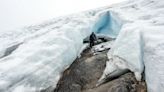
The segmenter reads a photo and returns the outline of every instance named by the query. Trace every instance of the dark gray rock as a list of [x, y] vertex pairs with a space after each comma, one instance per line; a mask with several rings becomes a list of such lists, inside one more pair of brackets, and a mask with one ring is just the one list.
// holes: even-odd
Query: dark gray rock
[[82, 89], [86, 89], [95, 87], [97, 81], [101, 76], [105, 67], [105, 66], [107, 59], [106, 52], [101, 52], [103, 53], [94, 56], [91, 52], [90, 50], [85, 50], [81, 58], [77, 59], [76, 60], [71, 66], [71, 67], [64, 72], [63, 76], [60, 81], [59, 80], [58, 86], [55, 90], [55, 92], [81, 92]]
[[145, 82], [137, 82], [133, 73], [130, 72], [123, 75], [112, 80], [108, 81], [102, 85], [98, 87], [96, 87], [96, 84], [98, 80], [101, 76], [105, 68], [107, 59], [107, 54], [106, 56], [107, 51], [103, 51], [97, 54], [98, 55], [93, 55], [93, 53], [89, 50], [91, 49], [86, 49], [82, 54], [80, 58], [77, 58], [73, 64], [63, 73], [63, 76], [58, 83], [57, 88], [53, 91], [56, 92], [146, 92], [146, 86]]
[[137, 82], [133, 73], [129, 72], [130, 73], [127, 73], [123, 75], [118, 78], [104, 84], [96, 88], [90, 89], [88, 89], [82, 92], [146, 92], [146, 87], [145, 82]]

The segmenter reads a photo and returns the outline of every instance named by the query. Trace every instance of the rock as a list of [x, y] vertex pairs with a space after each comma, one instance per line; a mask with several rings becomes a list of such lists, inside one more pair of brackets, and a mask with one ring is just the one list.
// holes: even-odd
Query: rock
[[137, 80], [135, 78], [134, 74], [130, 72], [128, 73], [127, 73], [124, 75], [123, 75], [120, 77], [109, 82], [108, 82], [105, 84], [93, 89], [89, 89], [82, 92], [146, 92], [146, 87], [145, 82], [139, 82], [141, 83], [137, 82]]
[[[129, 72], [123, 75], [112, 80], [110, 80], [103, 84], [98, 87], [96, 87], [96, 84], [98, 80], [101, 76], [102, 75], [105, 68], [107, 59], [107, 54], [106, 56], [107, 51], [103, 51], [95, 55], [93, 53], [90, 49], [86, 49], [82, 54], [80, 58], [77, 58], [73, 64], [64, 72], [62, 77], [58, 83], [58, 84], [54, 92], [146, 92], [146, 86], [145, 82], [137, 82], [133, 73]], [[50, 91], [46, 91], [44, 92], [48, 92]]]
[[63, 74], [63, 76], [60, 80], [58, 84], [58, 86], [55, 90], [55, 92], [80, 92], [84, 89], [88, 89], [93, 88], [95, 87], [96, 83], [101, 76], [105, 67], [105, 66], [107, 59], [106, 52], [102, 52], [96, 55], [92, 55], [94, 54], [90, 51], [92, 50], [85, 50], [81, 57], [81, 58], [75, 60], [75, 62], [71, 65], [69, 69], [67, 69]]

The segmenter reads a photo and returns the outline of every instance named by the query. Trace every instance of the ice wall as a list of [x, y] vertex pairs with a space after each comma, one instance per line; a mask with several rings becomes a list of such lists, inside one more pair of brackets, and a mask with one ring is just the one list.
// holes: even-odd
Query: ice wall
[[[116, 40], [114, 46], [113, 44], [113, 48], [111, 52], [113, 56], [113, 59], [115, 63], [119, 68], [124, 69], [129, 69], [134, 72], [137, 79], [138, 80], [140, 81], [141, 79], [141, 73], [142, 73], [144, 68], [143, 57], [142, 40], [142, 36], [141, 36], [142, 34], [140, 29], [137, 28], [139, 27], [134, 27], [137, 25], [133, 25], [133, 24], [131, 25], [126, 25], [126, 27], [124, 26], [118, 36]], [[132, 28], [128, 27], [130, 26], [134, 26]]]
[[[115, 67], [117, 67], [118, 68], [114, 70], [123, 70], [128, 69], [132, 71], [135, 75], [137, 80], [140, 81], [142, 77], [142, 73], [146, 74], [145, 79], [147, 84], [148, 92], [163, 92], [164, 90], [163, 86], [164, 84], [164, 66], [163, 68], [164, 62], [164, 40], [163, 42], [164, 36], [164, 11], [164, 1], [162, 0], [129, 0], [128, 2], [122, 3], [115, 6], [111, 9], [114, 12], [118, 15], [121, 20], [124, 20], [123, 24], [120, 30], [111, 50], [108, 54], [108, 56], [112, 63], [114, 63]], [[112, 75], [110, 70], [107, 69], [112, 66], [108, 65], [106, 66], [108, 67], [104, 70], [107, 72], [102, 75]]]
[[93, 28], [93, 32], [95, 32], [95, 33], [109, 36], [113, 38], [116, 38], [122, 26], [122, 22], [118, 15], [117, 16], [114, 12], [107, 10], [105, 11], [103, 11], [97, 14], [97, 21]]
[[114, 74], [121, 74], [122, 70], [128, 69], [135, 73], [137, 79], [141, 81], [141, 75], [145, 70], [145, 77], [148, 89], [148, 92], [163, 92], [164, 78], [164, 66], [164, 56], [163, 58], [164, 52], [164, 27], [163, 29], [164, 23], [164, 14], [163, 10], [164, 2], [163, 0], [130, 0], [124, 3], [118, 4], [112, 8], [104, 8], [86, 13], [82, 13], [63, 18], [63, 17], [35, 26], [27, 27], [23, 29], [12, 31], [4, 32], [0, 34], [0, 91], [5, 92], [34, 92], [43, 90], [47, 88], [55, 88], [61, 74], [74, 60], [81, 51], [80, 50], [83, 44], [82, 43], [83, 39], [88, 36], [92, 31], [98, 34], [102, 34], [111, 37], [116, 38], [116, 40], [108, 54], [109, 59], [112, 60], [113, 67], [109, 68], [107, 64], [106, 71], [109, 73], [105, 73], [106, 75], [111, 73], [107, 69], [116, 69], [120, 70]]
[[[4, 32], [5, 35], [0, 34], [0, 41], [1, 39], [2, 43], [0, 46], [2, 56], [0, 60], [0, 92], [38, 92], [42, 90], [48, 89], [52, 91], [55, 88], [58, 81], [62, 72], [72, 64], [72, 63], [77, 57], [80, 52], [80, 50], [83, 45], [83, 39], [90, 35], [91, 31], [92, 31], [93, 25], [95, 22], [94, 17], [91, 13], [85, 12], [87, 13], [81, 13], [76, 15], [72, 15], [62, 19], [56, 22], [51, 21], [45, 24], [44, 28], [43, 25], [39, 29], [36, 25], [33, 29], [32, 31], [28, 29], [29, 34], [25, 34], [21, 31], [16, 30], [15, 33], [12, 30], [12, 34], [9, 32]], [[20, 43], [21, 41], [21, 44], [17, 45], [14, 44]], [[36, 31], [34, 28], [38, 28]], [[3, 42], [3, 40], [5, 41], [7, 42]]]

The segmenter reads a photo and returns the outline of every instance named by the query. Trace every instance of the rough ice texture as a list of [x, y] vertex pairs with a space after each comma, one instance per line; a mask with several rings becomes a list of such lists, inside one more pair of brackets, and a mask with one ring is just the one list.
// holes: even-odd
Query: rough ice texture
[[0, 92], [37, 92], [45, 89], [50, 88], [54, 89], [59, 79], [61, 74], [65, 69], [69, 67], [70, 64], [76, 59], [77, 55], [81, 52], [80, 50], [83, 45], [83, 39], [85, 38], [91, 33], [93, 24], [94, 24], [94, 15], [90, 12], [84, 12], [86, 13], [77, 14], [66, 17], [61, 18], [39, 25], [23, 28], [22, 30], [18, 30], [5, 32], [0, 34], [0, 41], [2, 42], [0, 46], [1, 59], [0, 60]]
[[[164, 39], [164, 1], [162, 0], [130, 0], [130, 1], [120, 4], [118, 4], [109, 10], [110, 13], [110, 11], [115, 12], [115, 14], [119, 15], [119, 17], [123, 23], [119, 33], [113, 46], [110, 53], [108, 54], [109, 58], [112, 56], [112, 62], [120, 69], [128, 69], [135, 73], [136, 78], [137, 80], [141, 80], [141, 75], [144, 71], [145, 73], [146, 80], [148, 91], [149, 92], [163, 92], [164, 90], [164, 86], [163, 88], [164, 82]], [[112, 72], [108, 71], [107, 71], [109, 75]]]
[[97, 20], [93, 28], [93, 31], [98, 34], [101, 35], [106, 35], [112, 37], [112, 38], [116, 38], [120, 30], [122, 25], [122, 21], [121, 20], [117, 14], [115, 14], [115, 12], [107, 10], [103, 10], [105, 11], [98, 12], [96, 18], [97, 16]]
[[108, 68], [108, 65], [111, 66], [110, 62], [107, 62], [107, 69], [105, 69], [106, 75], [110, 73], [109, 69], [113, 69], [111, 72], [118, 70], [116, 73], [111, 75], [114, 76], [123, 73], [119, 71], [123, 71], [128, 69], [135, 73], [137, 80], [141, 80], [141, 73], [145, 71], [147, 87], [149, 92], [163, 92], [164, 90], [164, 48], [164, 0], [130, 0], [129, 1], [113, 6], [110, 8], [107, 7], [75, 15], [71, 15], [68, 17], [62, 17], [43, 23], [39, 25], [30, 26], [17, 30], [9, 31], [1, 33], [0, 34], [0, 92], [34, 92], [50, 88], [54, 89], [60, 77], [60, 75], [75, 59], [79, 54], [83, 48], [83, 39], [89, 35], [92, 31], [98, 34], [106, 35], [116, 39], [112, 46], [111, 52], [108, 53], [108, 57], [111, 59], [114, 66]]

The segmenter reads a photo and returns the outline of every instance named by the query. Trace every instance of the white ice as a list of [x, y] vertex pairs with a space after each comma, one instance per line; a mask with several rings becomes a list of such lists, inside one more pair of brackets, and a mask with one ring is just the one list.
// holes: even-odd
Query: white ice
[[58, 18], [42, 24], [28, 27], [19, 30], [4, 32], [0, 34], [0, 41], [2, 42], [0, 46], [0, 51], [1, 55], [0, 62], [0, 92], [36, 92], [47, 89], [47, 88], [51, 88], [53, 91], [63, 71], [68, 68], [77, 57], [83, 45], [83, 39], [90, 35], [94, 21], [94, 17], [91, 12], [84, 12], [86, 13], [77, 14], [66, 17], [60, 18]]
[[[132, 71], [135, 75], [137, 80], [140, 81], [142, 76], [141, 74], [145, 71], [145, 77], [148, 90], [148, 92], [163, 92], [164, 90], [164, 59], [164, 6], [164, 1], [162, 0], [129, 0], [129, 1], [119, 4], [110, 9], [106, 10], [108, 12], [114, 12], [119, 18], [122, 22], [122, 25], [111, 50], [108, 54], [109, 59], [110, 58], [112, 57], [112, 61], [117, 68], [116, 70], [119, 69], [123, 70], [128, 69]], [[107, 65], [106, 69], [104, 72], [103, 76], [111, 73], [111, 71], [107, 69], [107, 68], [112, 66], [107, 64]], [[116, 30], [117, 32], [117, 27]]]
[[[121, 74], [128, 69], [132, 71], [135, 75], [137, 80], [141, 81], [141, 74], [145, 71], [147, 87], [149, 92], [163, 92], [164, 90], [164, 48], [164, 0], [130, 0], [129, 1], [115, 5], [111, 8], [106, 7], [88, 12], [82, 13], [75, 15], [71, 15], [68, 17], [62, 17], [43, 23], [39, 25], [35, 25], [27, 27], [17, 30], [1, 32], [0, 37], [0, 92], [34, 92], [50, 88], [54, 89], [59, 79], [61, 74], [75, 59], [85, 47], [82, 43], [84, 38], [88, 36], [92, 31], [98, 34], [105, 35], [109, 37], [116, 38], [115, 42], [113, 43], [110, 51], [108, 54], [109, 61], [107, 62], [107, 66], [102, 76], [107, 75], [109, 77]], [[115, 70], [114, 74], [110, 74]], [[101, 49], [101, 45], [100, 48], [98, 46], [97, 48]]]

